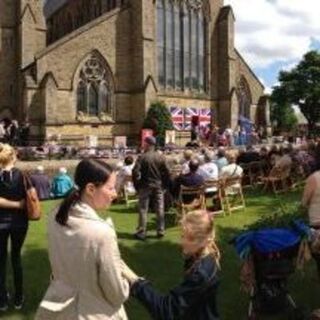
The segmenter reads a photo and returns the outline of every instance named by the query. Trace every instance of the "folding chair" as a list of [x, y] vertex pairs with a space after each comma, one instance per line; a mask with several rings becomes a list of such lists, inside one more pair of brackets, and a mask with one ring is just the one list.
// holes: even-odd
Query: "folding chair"
[[268, 177], [263, 178], [264, 184], [264, 191], [268, 190], [271, 186], [272, 191], [276, 194], [288, 191], [289, 187], [289, 181], [291, 169], [291, 166], [286, 166], [284, 167], [273, 167], [270, 172], [268, 176]]
[[250, 185], [253, 187], [257, 186], [258, 183], [262, 183], [262, 178], [264, 177], [263, 162], [259, 161], [255, 161], [250, 163], [249, 162], [249, 166], [248, 170]]
[[299, 189], [300, 187], [304, 187], [305, 182], [307, 177], [307, 175], [302, 164], [294, 162], [291, 168], [291, 171], [289, 176], [290, 186], [291, 189]]
[[212, 199], [213, 209], [208, 211], [210, 211], [214, 214], [223, 214], [225, 217], [224, 202], [222, 196], [222, 189], [221, 180], [213, 179], [209, 179], [205, 181], [204, 187], [204, 191], [206, 200], [208, 199]]
[[222, 182], [222, 191], [223, 201], [225, 202], [225, 206], [228, 213], [229, 215], [233, 211], [240, 209], [245, 209], [245, 201], [242, 188], [242, 177], [231, 177], [224, 179]]
[[129, 187], [129, 186], [127, 185], [132, 184], [132, 188], [133, 186], [132, 181], [132, 177], [130, 176], [126, 176], [124, 181], [123, 188], [122, 193], [123, 191], [123, 196], [125, 203], [127, 207], [132, 203], [138, 203], [138, 200], [136, 191]]
[[[204, 191], [204, 187], [203, 185], [196, 187], [188, 187], [181, 185], [179, 195], [177, 206], [177, 213], [176, 222], [178, 222], [184, 215], [193, 210], [202, 209], [206, 210], [205, 196]], [[189, 198], [193, 198], [190, 202], [185, 200]]]

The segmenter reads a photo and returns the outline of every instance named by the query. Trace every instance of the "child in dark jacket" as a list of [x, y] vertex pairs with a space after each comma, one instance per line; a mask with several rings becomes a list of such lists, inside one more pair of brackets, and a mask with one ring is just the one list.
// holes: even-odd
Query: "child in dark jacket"
[[218, 278], [217, 273], [219, 266], [220, 253], [215, 243], [214, 234], [213, 216], [202, 210], [188, 213], [182, 220], [182, 249], [185, 256], [185, 264], [183, 281], [166, 295], [161, 295], [156, 292], [149, 281], [139, 277], [131, 270], [126, 266], [123, 267], [123, 276], [128, 279], [131, 285], [131, 295], [135, 297], [147, 308], [153, 319], [162, 320], [196, 320], [219, 320], [217, 308], [216, 296], [218, 284]]

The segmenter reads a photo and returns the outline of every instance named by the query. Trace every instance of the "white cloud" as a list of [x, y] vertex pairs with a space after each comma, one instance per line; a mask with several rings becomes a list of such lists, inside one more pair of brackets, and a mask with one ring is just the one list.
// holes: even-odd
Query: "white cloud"
[[225, 0], [225, 5], [230, 4], [233, 8], [236, 18], [236, 46], [239, 50], [253, 67], [267, 67], [273, 63], [278, 62], [282, 62], [288, 64], [296, 63], [309, 49], [313, 38], [320, 41], [320, 21], [319, 17], [320, 7], [320, 0]]

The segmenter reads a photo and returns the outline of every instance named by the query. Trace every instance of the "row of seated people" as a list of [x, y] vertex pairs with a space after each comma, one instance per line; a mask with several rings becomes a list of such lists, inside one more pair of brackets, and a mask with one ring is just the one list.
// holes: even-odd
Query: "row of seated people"
[[[168, 185], [170, 186], [165, 198], [165, 207], [168, 209], [179, 197], [181, 186], [188, 187], [198, 187], [203, 186], [206, 182], [221, 179], [226, 179], [230, 177], [241, 177], [243, 172], [242, 168], [236, 164], [236, 157], [232, 154], [229, 155], [227, 165], [223, 166], [219, 172], [218, 167], [214, 161], [214, 157], [213, 153], [208, 151], [204, 155], [204, 161], [202, 164], [198, 157], [193, 154], [192, 158], [181, 165], [178, 174], [173, 174], [171, 181]], [[117, 188], [120, 195], [125, 188], [125, 192], [133, 194], [135, 193], [134, 187], [129, 178], [131, 175], [134, 164], [132, 156], [125, 157], [124, 165], [119, 169], [117, 181]], [[193, 196], [187, 196], [184, 200], [186, 202], [190, 202], [193, 200]], [[217, 192], [216, 188], [208, 190], [208, 192]]]

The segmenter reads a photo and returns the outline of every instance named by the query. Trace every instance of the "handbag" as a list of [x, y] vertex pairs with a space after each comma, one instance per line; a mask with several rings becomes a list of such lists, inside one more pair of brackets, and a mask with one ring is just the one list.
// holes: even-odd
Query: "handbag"
[[39, 220], [41, 217], [41, 207], [39, 199], [37, 193], [36, 189], [33, 187], [31, 182], [29, 178], [26, 174], [23, 174], [23, 180], [25, 191], [26, 196], [25, 201], [25, 208], [28, 219], [28, 220], [35, 221]]

